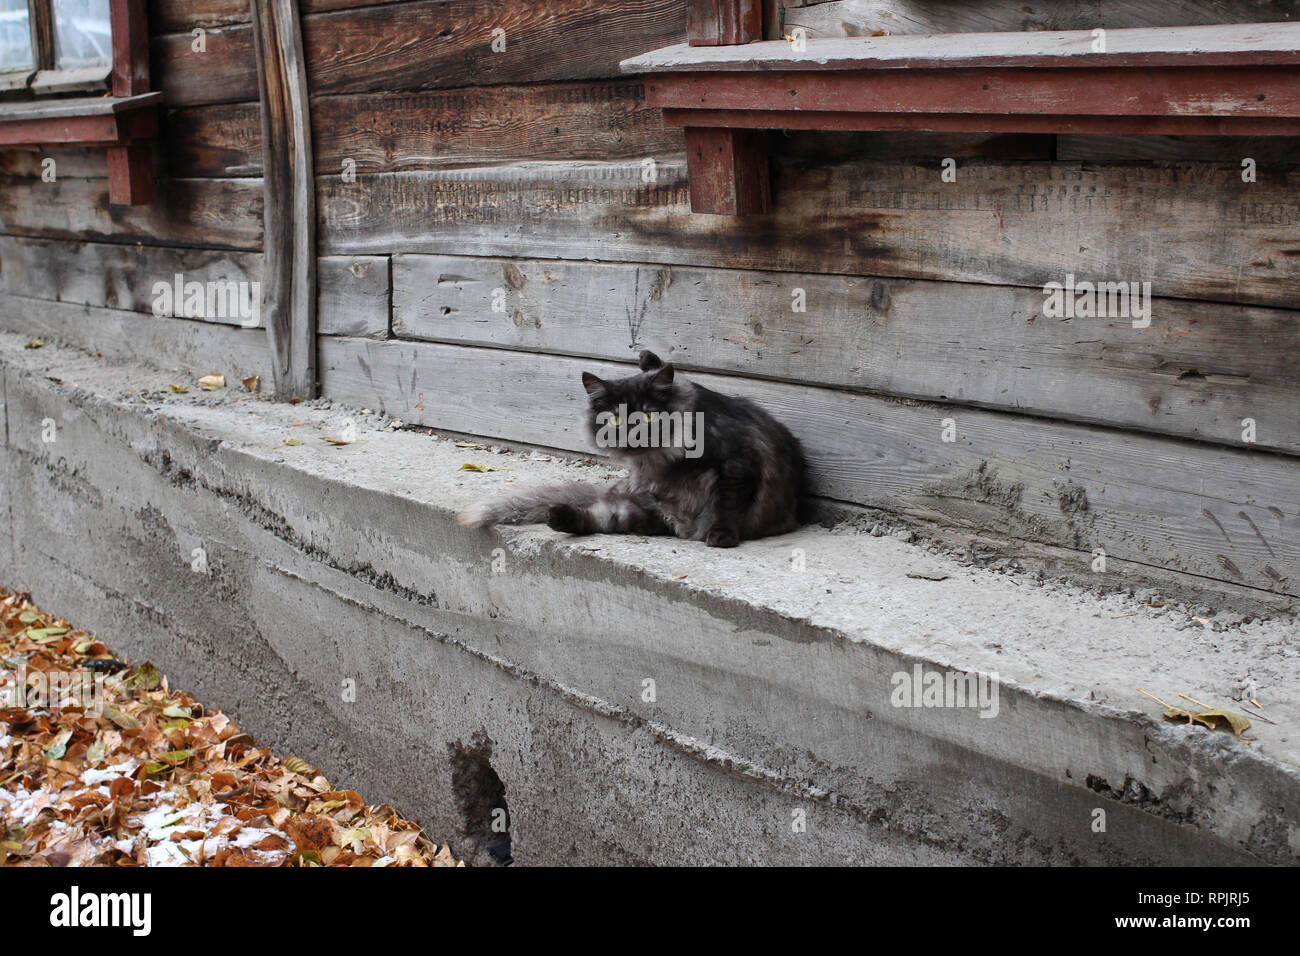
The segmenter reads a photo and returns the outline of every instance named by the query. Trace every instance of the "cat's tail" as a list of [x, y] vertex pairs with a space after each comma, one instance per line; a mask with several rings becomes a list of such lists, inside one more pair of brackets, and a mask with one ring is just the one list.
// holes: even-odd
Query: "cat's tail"
[[550, 508], [556, 505], [568, 505], [580, 508], [590, 507], [609, 491], [606, 487], [585, 483], [570, 484], [542, 487], [514, 496], [477, 503], [459, 514], [456, 521], [463, 526], [479, 527], [497, 524], [523, 524], [547, 522]]

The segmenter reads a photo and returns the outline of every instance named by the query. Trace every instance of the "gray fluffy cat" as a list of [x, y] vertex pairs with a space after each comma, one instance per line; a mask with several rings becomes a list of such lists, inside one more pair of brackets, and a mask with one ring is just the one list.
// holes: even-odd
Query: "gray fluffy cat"
[[[607, 486], [581, 483], [544, 487], [514, 497], [478, 504], [458, 516], [459, 523], [472, 526], [545, 522], [553, 529], [574, 534], [611, 533], [665, 534], [703, 542], [716, 547], [734, 547], [741, 541], [789, 532], [806, 520], [805, 460], [800, 445], [787, 428], [750, 400], [722, 395], [702, 386], [676, 380], [674, 368], [649, 351], [640, 352], [640, 374], [605, 381], [587, 372], [581, 377], [589, 398], [588, 434], [630, 470], [629, 477]], [[667, 437], [667, 423], [680, 424], [676, 444], [638, 445], [635, 424], [644, 423], [642, 438], [657, 431]]]

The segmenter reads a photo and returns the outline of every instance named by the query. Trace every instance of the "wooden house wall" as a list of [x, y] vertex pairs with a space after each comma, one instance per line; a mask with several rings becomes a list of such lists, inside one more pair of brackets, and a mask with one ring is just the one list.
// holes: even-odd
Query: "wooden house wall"
[[[785, 418], [810, 448], [817, 491], [830, 498], [1054, 546], [1086, 563], [1102, 548], [1115, 568], [1163, 568], [1280, 595], [1300, 594], [1300, 294], [1300, 153], [1293, 139], [772, 133], [775, 213], [743, 219], [690, 214], [682, 135], [643, 106], [639, 80], [619, 75], [620, 59], [684, 39], [684, 0], [301, 0], [317, 181], [322, 394], [414, 423], [566, 449], [582, 449], [580, 370], [614, 373], [649, 347], [716, 387], [757, 397]], [[150, 319], [140, 271], [210, 270], [258, 274], [261, 193], [256, 79], [244, 0], [174, 0], [152, 8], [154, 74], [168, 101], [156, 205], [109, 212], [100, 158], [83, 156], [56, 188], [40, 184], [31, 160], [0, 153], [6, 189], [0, 209], [3, 302], [61, 299], [40, 321], [113, 329], [151, 351], [251, 365], [264, 360], [264, 332]], [[850, 0], [786, 3], [783, 29], [804, 28], [811, 36], [1277, 20], [1296, 16], [1292, 0], [1017, 2], [998, 0]], [[1043, 316], [1043, 286], [1066, 277], [1152, 282], [1152, 327], [1136, 330], [1127, 319], [1053, 319]], [[207, 26], [213, 58], [187, 54], [191, 27]], [[943, 158], [957, 160], [957, 182], [940, 181]], [[1241, 159], [1257, 160], [1257, 182], [1242, 182]], [[1243, 419], [1255, 420], [1256, 442], [1242, 442]], [[489, 48], [498, 28], [506, 49]]]

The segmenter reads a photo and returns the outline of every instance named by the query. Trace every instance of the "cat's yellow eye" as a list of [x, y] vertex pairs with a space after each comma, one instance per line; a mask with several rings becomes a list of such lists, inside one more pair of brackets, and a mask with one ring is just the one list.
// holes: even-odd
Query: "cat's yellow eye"
[[612, 415], [610, 420], [614, 426], [620, 426], [621, 422], [620, 416], [616, 415]]
[[655, 417], [655, 413], [651, 412], [645, 412], [644, 415], [646, 422], [653, 422]]

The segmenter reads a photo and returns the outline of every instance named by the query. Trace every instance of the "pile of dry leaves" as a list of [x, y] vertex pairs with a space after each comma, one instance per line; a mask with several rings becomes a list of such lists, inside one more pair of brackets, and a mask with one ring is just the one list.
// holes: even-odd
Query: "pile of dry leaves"
[[0, 865], [457, 866], [448, 846], [438, 847], [388, 806], [367, 806], [355, 790], [336, 790], [318, 770], [295, 756], [276, 760], [221, 712], [208, 712], [185, 693], [170, 690], [165, 677], [149, 663], [135, 668], [113, 659], [106, 646], [88, 633], [38, 611], [25, 597], [0, 590]]

